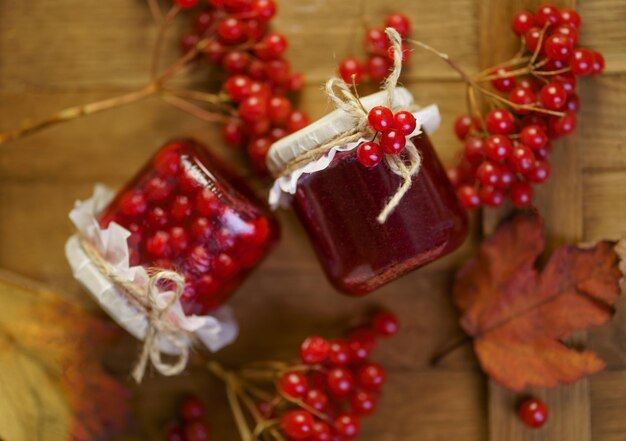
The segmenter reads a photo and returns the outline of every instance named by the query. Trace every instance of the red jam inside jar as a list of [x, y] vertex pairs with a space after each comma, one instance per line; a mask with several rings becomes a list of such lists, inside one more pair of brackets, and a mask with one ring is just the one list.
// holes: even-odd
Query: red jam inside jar
[[407, 273], [451, 252], [463, 242], [467, 233], [467, 215], [459, 204], [450, 182], [426, 134], [422, 134], [411, 139], [422, 157], [422, 164], [418, 174], [413, 177], [412, 185], [398, 205], [382, 225], [377, 220], [377, 216], [402, 183], [402, 178], [394, 174], [383, 164], [368, 169], [358, 162], [354, 151], [338, 153], [327, 169], [301, 176], [292, 204], [308, 234], [330, 282], [341, 291], [350, 295], [363, 295]]
[[[270, 192], [271, 205], [283, 205], [291, 194], [291, 204], [307, 233], [329, 280], [339, 290], [352, 296], [361, 296], [453, 251], [463, 242], [467, 234], [467, 214], [459, 203], [452, 185], [427, 135], [438, 127], [441, 119], [436, 105], [416, 109], [412, 95], [406, 88], [396, 87], [390, 91], [385, 90], [359, 99], [359, 111], [352, 105], [342, 106], [304, 128], [274, 143], [269, 150], [266, 161], [269, 171], [277, 178]], [[406, 181], [392, 170], [385, 160], [372, 168], [361, 165], [356, 156], [358, 140], [376, 139], [371, 132], [362, 133], [370, 110], [376, 106], [385, 106], [394, 111], [411, 109], [418, 123], [409, 138], [420, 157], [420, 166], [411, 177], [411, 186], [398, 193]], [[413, 164], [412, 149], [398, 153], [406, 165]], [[379, 217], [396, 195], [397, 201], [381, 224]]]
[[186, 286], [181, 301], [185, 314], [203, 315], [218, 307], [226, 301], [250, 271], [262, 260], [278, 239], [278, 225], [244, 183], [230, 172], [200, 144], [189, 139], [167, 143], [119, 193], [99, 217], [100, 226], [107, 227], [112, 220], [132, 232], [128, 240], [131, 265], [176, 270], [185, 277]]

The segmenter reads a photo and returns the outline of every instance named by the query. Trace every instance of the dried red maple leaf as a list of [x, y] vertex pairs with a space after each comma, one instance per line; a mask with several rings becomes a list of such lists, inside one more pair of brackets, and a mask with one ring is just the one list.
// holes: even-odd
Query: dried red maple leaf
[[620, 292], [621, 273], [614, 243], [603, 241], [589, 247], [563, 246], [555, 251], [541, 272], [534, 266], [545, 245], [542, 219], [536, 216], [518, 216], [500, 227], [494, 235], [484, 241], [477, 256], [468, 261], [456, 275], [454, 287], [454, 300], [462, 312], [461, 327], [473, 338], [475, 352], [484, 371], [504, 387], [518, 391], [528, 386], [553, 387], [561, 383], [571, 383], [582, 377], [602, 370], [606, 365], [596, 354], [588, 350], [580, 351], [567, 347], [561, 340], [573, 332], [606, 322], [614, 313], [613, 306]]

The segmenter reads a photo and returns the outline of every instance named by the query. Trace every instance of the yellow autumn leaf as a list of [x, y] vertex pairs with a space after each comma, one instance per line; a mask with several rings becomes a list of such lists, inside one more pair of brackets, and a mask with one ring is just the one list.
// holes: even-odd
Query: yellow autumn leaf
[[120, 330], [92, 316], [81, 308], [65, 300], [60, 296], [31, 282], [0, 272], [0, 439], [8, 441], [89, 440], [102, 439], [123, 429], [127, 420], [127, 391], [101, 369], [100, 360], [104, 349], [118, 337]]

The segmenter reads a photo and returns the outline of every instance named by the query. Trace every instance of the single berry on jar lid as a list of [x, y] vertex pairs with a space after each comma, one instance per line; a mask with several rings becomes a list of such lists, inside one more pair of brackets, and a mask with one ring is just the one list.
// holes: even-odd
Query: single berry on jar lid
[[405, 111], [398, 111], [394, 116], [393, 128], [398, 129], [403, 135], [407, 136], [411, 135], [415, 130], [417, 126], [417, 122], [414, 116], [411, 112]]
[[388, 107], [382, 106], [376, 106], [369, 111], [368, 116], [368, 121], [370, 126], [374, 131], [379, 132], [384, 132], [392, 128], [394, 120], [394, 116], [392, 111]]
[[398, 130], [394, 129], [390, 129], [382, 133], [380, 137], [380, 145], [383, 151], [388, 154], [398, 154], [403, 151], [406, 145], [406, 136]]
[[373, 167], [377, 165], [381, 162], [383, 157], [383, 153], [379, 145], [373, 142], [365, 142], [357, 147], [357, 158], [360, 164], [366, 167]]

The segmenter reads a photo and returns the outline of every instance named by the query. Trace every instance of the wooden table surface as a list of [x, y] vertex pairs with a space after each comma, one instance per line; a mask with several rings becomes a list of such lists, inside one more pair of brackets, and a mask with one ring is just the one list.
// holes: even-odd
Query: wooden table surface
[[[474, 251], [481, 231], [491, 231], [500, 213], [489, 213], [475, 218], [473, 238], [453, 255], [405, 277], [360, 301], [337, 294], [325, 280], [298, 222], [290, 212], [280, 212], [284, 235], [280, 246], [231, 301], [241, 325], [241, 337], [217, 357], [225, 363], [293, 357], [301, 338], [314, 332], [334, 336], [355, 312], [377, 302], [397, 311], [405, 327], [400, 335], [379, 349], [374, 357], [389, 368], [389, 382], [378, 412], [364, 423], [362, 440], [391, 441], [481, 440], [626, 441], [626, 299], [612, 324], [575, 336], [600, 353], [608, 362], [607, 370], [574, 386], [538, 393], [548, 399], [552, 419], [545, 429], [533, 432], [522, 428], [512, 412], [515, 397], [484, 379], [469, 346], [453, 354], [438, 369], [428, 366], [431, 353], [461, 334], [450, 298], [451, 277], [455, 268]], [[118, 188], [131, 176], [157, 147], [169, 138], [183, 134], [204, 140], [246, 172], [237, 155], [224, 148], [214, 127], [190, 117], [154, 98], [128, 107], [74, 121], [0, 148], [0, 267], [40, 280], [95, 312], [98, 308], [72, 278], [62, 250], [72, 228], [66, 216], [75, 200], [89, 196], [96, 181]], [[0, 130], [11, 129], [27, 117], [44, 116], [55, 110], [137, 89], [146, 84], [156, 29], [144, 0], [81, 1], [77, 0], [0, 1]], [[580, 80], [582, 108], [576, 133], [563, 142], [556, 142], [551, 183], [538, 190], [538, 205], [547, 219], [552, 244], [611, 237], [626, 231], [626, 129], [623, 121], [626, 109], [626, 0], [568, 0], [555, 3], [578, 8], [584, 20], [580, 43], [604, 53], [607, 69], [602, 77]], [[522, 7], [534, 8], [540, 1], [520, 0], [394, 0], [281, 0], [275, 28], [289, 36], [291, 64], [305, 73], [308, 83], [300, 104], [316, 118], [331, 110], [319, 86], [334, 73], [338, 60], [349, 54], [360, 55], [363, 25], [379, 26], [382, 15], [398, 10], [412, 17], [415, 37], [447, 53], [471, 72], [509, 58], [518, 45], [508, 27], [513, 13]], [[182, 391], [194, 391], [207, 399], [215, 440], [237, 440], [221, 388], [201, 372], [190, 372], [178, 378], [150, 377], [134, 394], [133, 401], [139, 439], [162, 440], [161, 427], [174, 413], [175, 401]], [[464, 111], [464, 85], [446, 65], [428, 54], [417, 51], [402, 78], [420, 104], [439, 103], [444, 123], [433, 139], [443, 160], [450, 164], [459, 145], [450, 128], [455, 116]], [[109, 363], [122, 374], [130, 367], [138, 345], [130, 338]], [[208, 72], [201, 69], [190, 76], [193, 87], [201, 87]], [[176, 43], [170, 39], [166, 53], [169, 61], [176, 56]], [[181, 19], [170, 34], [179, 36], [187, 24]]]

